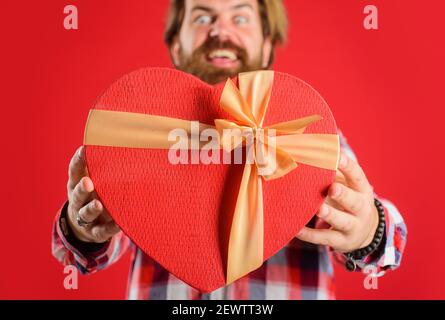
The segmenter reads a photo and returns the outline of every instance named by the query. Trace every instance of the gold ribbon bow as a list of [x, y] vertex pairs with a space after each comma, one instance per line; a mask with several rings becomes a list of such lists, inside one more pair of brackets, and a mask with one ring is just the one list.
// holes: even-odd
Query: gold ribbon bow
[[[276, 179], [285, 175], [297, 167], [297, 162], [321, 168], [333, 170], [337, 169], [339, 154], [339, 136], [332, 134], [302, 134], [307, 126], [321, 119], [318, 115], [311, 116], [262, 128], [271, 94], [274, 76], [274, 71], [260, 71], [251, 73], [244, 73], [239, 75], [239, 90], [232, 81], [228, 79], [220, 100], [220, 104], [223, 109], [236, 119], [236, 122], [225, 120], [215, 120], [215, 124], [220, 136], [224, 137], [223, 130], [228, 129], [242, 135], [246, 128], [250, 128], [255, 136], [260, 130], [266, 134], [273, 128], [278, 136], [260, 141], [260, 148], [268, 145], [268, 141], [273, 140], [275, 152], [272, 157], [267, 151], [261, 153], [266, 156], [266, 167], [273, 167], [274, 171], [265, 175], [261, 174], [257, 159], [258, 143], [256, 150], [251, 150], [255, 155], [255, 164], [245, 164], [244, 170], [233, 217], [229, 242], [227, 269], [227, 284], [236, 280], [261, 266], [263, 262], [263, 242], [264, 236], [263, 215], [262, 177], [266, 180]], [[221, 144], [225, 150], [230, 150], [238, 145], [223, 140]]]
[[[339, 136], [334, 134], [303, 134], [307, 126], [321, 119], [320, 115], [315, 115], [262, 128], [270, 97], [274, 75], [274, 71], [258, 71], [239, 74], [239, 90], [229, 78], [224, 88], [220, 101], [220, 106], [236, 120], [215, 119], [215, 126], [200, 124], [199, 131], [214, 127], [220, 134], [220, 143], [223, 150], [230, 151], [240, 145], [225, 137], [224, 132], [230, 132], [235, 141], [245, 141], [245, 130], [251, 133], [258, 148], [248, 147], [253, 155], [254, 163], [245, 163], [230, 232], [227, 263], [226, 284], [229, 284], [261, 266], [263, 262], [264, 239], [263, 212], [262, 179], [268, 180], [280, 178], [296, 168], [298, 163], [336, 171], [339, 158]], [[182, 129], [191, 135], [191, 121], [151, 115], [100, 110], [95, 109], [90, 111], [85, 130], [84, 144], [89, 145], [136, 148], [169, 149], [174, 143], [169, 138], [169, 133], [175, 129]], [[257, 132], [266, 133], [264, 138], [258, 137]], [[266, 156], [260, 164], [259, 155]], [[268, 151], [274, 148], [273, 157]], [[268, 133], [275, 131], [277, 136]], [[194, 145], [189, 140], [189, 146]]]

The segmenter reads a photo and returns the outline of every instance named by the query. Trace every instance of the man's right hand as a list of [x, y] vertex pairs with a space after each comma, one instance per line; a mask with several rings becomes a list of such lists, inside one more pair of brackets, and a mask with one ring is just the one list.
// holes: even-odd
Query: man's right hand
[[[67, 184], [69, 205], [67, 214], [70, 227], [76, 237], [80, 240], [86, 242], [102, 243], [107, 241], [113, 236], [120, 231], [120, 230], [102, 204], [97, 198], [92, 180], [88, 176], [85, 160], [84, 147], [80, 147], [71, 160], [69, 167], [69, 179]], [[81, 227], [78, 222], [78, 217], [83, 221], [89, 223]]]

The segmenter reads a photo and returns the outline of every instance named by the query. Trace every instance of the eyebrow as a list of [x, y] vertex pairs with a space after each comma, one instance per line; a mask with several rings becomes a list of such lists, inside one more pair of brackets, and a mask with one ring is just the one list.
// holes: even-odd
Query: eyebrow
[[192, 8], [191, 12], [200, 10], [203, 11], [209, 12], [213, 12], [213, 9], [212, 8], [200, 5], [197, 5]]
[[[197, 11], [202, 10], [200, 11], [210, 12], [210, 13], [215, 11], [210, 7], [205, 6], [201, 5], [197, 5], [192, 8], [191, 12]], [[251, 4], [246, 3], [242, 3], [231, 7], [232, 10], [236, 10], [244, 8], [248, 8], [252, 10], [254, 10], [254, 9]]]
[[254, 10], [254, 8], [252, 7], [253, 6], [247, 3], [243, 3], [241, 4], [236, 5], [231, 8], [232, 9], [236, 10], [237, 9], [248, 8], [252, 10]]

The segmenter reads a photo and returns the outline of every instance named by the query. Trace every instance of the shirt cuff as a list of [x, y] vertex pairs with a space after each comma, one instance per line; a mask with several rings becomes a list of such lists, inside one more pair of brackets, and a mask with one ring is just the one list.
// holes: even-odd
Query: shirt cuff
[[106, 251], [111, 241], [108, 241], [103, 243], [85, 242], [78, 239], [74, 234], [68, 222], [67, 212], [68, 206], [68, 202], [66, 202], [63, 207], [60, 213], [60, 216], [58, 220], [59, 234], [63, 242], [70, 250], [83, 256], [90, 256], [100, 254], [105, 251]]

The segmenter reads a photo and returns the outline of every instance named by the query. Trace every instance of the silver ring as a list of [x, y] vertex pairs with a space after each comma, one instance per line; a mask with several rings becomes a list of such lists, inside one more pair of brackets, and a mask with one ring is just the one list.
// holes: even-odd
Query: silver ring
[[92, 224], [92, 222], [88, 222], [82, 219], [78, 211], [77, 213], [76, 220], [78, 225], [81, 227], [87, 227]]

